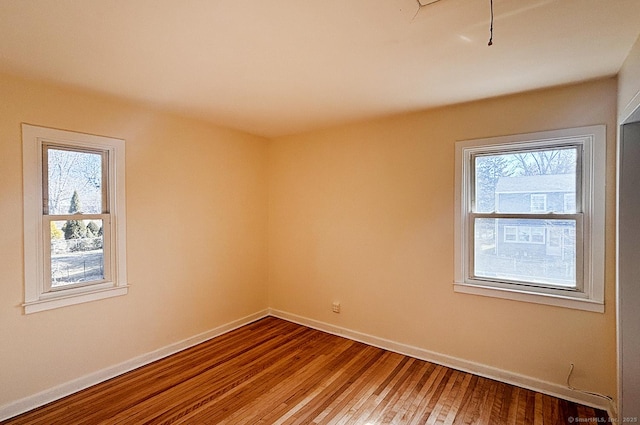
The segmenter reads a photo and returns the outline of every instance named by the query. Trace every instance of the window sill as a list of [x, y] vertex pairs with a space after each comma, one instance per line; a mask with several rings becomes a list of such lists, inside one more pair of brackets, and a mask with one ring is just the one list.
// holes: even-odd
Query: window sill
[[66, 294], [53, 298], [27, 302], [23, 304], [25, 314], [29, 314], [53, 309], [108, 298], [125, 295], [128, 293], [128, 286], [119, 286], [110, 288], [71, 294]]
[[549, 305], [593, 312], [604, 313], [604, 302], [581, 298], [551, 294], [529, 292], [521, 290], [478, 285], [458, 282], [454, 282], [454, 292], [484, 296], [540, 304]]

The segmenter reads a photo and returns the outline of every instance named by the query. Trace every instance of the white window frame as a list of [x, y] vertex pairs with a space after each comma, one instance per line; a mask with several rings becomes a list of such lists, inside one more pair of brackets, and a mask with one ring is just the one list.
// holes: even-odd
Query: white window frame
[[[602, 125], [462, 141], [456, 142], [455, 165], [455, 249], [454, 292], [472, 294], [604, 313], [605, 176], [606, 158], [606, 127]], [[478, 214], [472, 213], [472, 167], [471, 158], [480, 153], [504, 153], [526, 149], [552, 148], [578, 144], [582, 149], [578, 164], [580, 176], [577, 197], [582, 205], [582, 211], [571, 216], [578, 219], [575, 226], [582, 226], [582, 237], [576, 241], [577, 258], [575, 275], [580, 276], [578, 287], [571, 290], [539, 286], [534, 287], [512, 284], [473, 277], [473, 227], [471, 217]], [[540, 218], [562, 219], [564, 214], [538, 214]]]
[[[112, 138], [30, 125], [22, 123], [23, 159], [24, 220], [24, 256], [25, 294], [23, 306], [26, 314], [128, 294], [126, 275], [125, 144], [125, 140]], [[105, 279], [87, 284], [55, 288], [50, 288], [49, 261], [50, 228], [49, 223], [56, 217], [45, 214], [43, 210], [43, 144], [79, 150], [96, 150], [105, 152], [108, 157], [106, 175], [108, 179], [106, 183], [109, 213], [95, 216], [104, 220], [102, 225], [107, 227], [104, 247], [105, 253]], [[80, 216], [84, 219], [90, 219], [94, 216], [88, 214]]]

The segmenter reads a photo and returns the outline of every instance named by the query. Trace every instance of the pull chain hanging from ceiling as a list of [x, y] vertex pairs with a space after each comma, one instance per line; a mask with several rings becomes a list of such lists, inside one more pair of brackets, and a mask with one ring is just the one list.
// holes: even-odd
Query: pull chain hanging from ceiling
[[488, 42], [488, 46], [492, 46], [493, 42], [492, 40], [493, 38], [493, 27], [494, 17], [493, 4], [493, 0], [490, 0], [490, 9], [491, 13], [490, 26], [490, 37]]

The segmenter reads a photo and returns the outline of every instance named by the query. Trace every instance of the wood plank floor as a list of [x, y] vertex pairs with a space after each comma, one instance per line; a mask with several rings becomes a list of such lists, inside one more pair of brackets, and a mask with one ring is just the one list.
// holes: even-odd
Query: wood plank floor
[[32, 424], [234, 424], [367, 424], [568, 424], [570, 418], [607, 418], [604, 412], [531, 391], [362, 344], [272, 317], [268, 317], [229, 333], [4, 422], [3, 425]]

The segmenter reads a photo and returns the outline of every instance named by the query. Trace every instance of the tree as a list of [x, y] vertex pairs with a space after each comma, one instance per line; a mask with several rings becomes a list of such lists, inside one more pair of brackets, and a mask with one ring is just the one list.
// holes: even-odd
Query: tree
[[575, 173], [577, 159], [575, 149], [556, 149], [552, 150], [548, 150], [528, 152], [510, 155], [513, 159], [515, 168], [518, 170], [518, 174], [527, 176], [534, 175], [547, 175]]
[[81, 205], [78, 193], [74, 190], [71, 200], [70, 205], [68, 212], [70, 214], [74, 214], [80, 212], [81, 208]]
[[478, 157], [477, 156], [475, 165], [476, 179], [476, 211], [481, 212], [495, 212], [495, 191], [497, 183], [500, 177], [510, 176], [513, 172], [513, 164], [503, 155], [491, 155]]
[[74, 174], [72, 171], [77, 165], [79, 156], [76, 153], [63, 150], [53, 149], [48, 149], [48, 203], [49, 213], [54, 214], [60, 214], [63, 210], [63, 202], [69, 192], [70, 186], [74, 186]]
[[[68, 220], [63, 228], [64, 234], [65, 239], [78, 239], [86, 237], [87, 230], [85, 225], [82, 220]], [[80, 200], [77, 191], [74, 191], [68, 212], [70, 214], [76, 214], [80, 212], [81, 206]]]
[[63, 235], [63, 234], [59, 228], [58, 230], [58, 228], [53, 221], [51, 222], [50, 223], [51, 237], [52, 241], [54, 239], [62, 239]]
[[63, 227], [64, 235], [65, 240], [73, 239], [80, 239], [86, 237], [86, 227], [82, 221], [76, 220], [69, 220]]
[[91, 238], [99, 236], [99, 233], [100, 229], [96, 223], [92, 221], [90, 221], [86, 227], [86, 237]]

